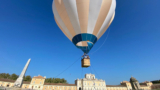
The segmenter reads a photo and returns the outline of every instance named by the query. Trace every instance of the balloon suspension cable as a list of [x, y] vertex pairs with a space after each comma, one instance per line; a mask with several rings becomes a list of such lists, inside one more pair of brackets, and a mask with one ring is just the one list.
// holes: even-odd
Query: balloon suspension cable
[[[97, 52], [104, 44], [106, 41], [109, 35], [110, 29], [111, 28], [109, 28], [107, 36], [102, 44], [98, 49], [91, 53], [92, 56], [93, 54], [93, 53]], [[96, 71], [93, 67], [93, 66], [92, 64], [92, 68], [94, 71], [98, 76], [100, 79], [100, 77]], [[90, 68], [91, 73], [92, 73], [91, 69], [91, 65]]]
[[96, 52], [103, 46], [107, 39], [109, 35], [110, 29], [111, 28], [109, 28], [107, 36], [102, 44], [98, 49], [91, 53], [91, 55]]
[[94, 71], [98, 76], [99, 79], [101, 77], [99, 75], [93, 67], [93, 66], [92, 64], [92, 68]]
[[56, 78], [66, 71], [67, 70], [77, 62], [81, 57], [79, 58], [73, 62], [73, 63], [60, 73], [54, 78]]

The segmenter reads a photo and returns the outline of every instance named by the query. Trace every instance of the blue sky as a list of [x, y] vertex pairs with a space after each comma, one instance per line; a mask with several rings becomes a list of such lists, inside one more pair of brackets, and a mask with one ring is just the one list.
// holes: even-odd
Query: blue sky
[[[78, 60], [75, 64], [57, 78], [64, 78], [70, 83], [74, 83], [74, 80], [78, 78], [83, 78], [85, 73], [91, 73], [95, 74], [97, 78], [105, 80], [107, 85], [118, 85], [121, 81], [126, 80], [128, 81], [131, 75], [136, 78], [141, 82], [147, 80], [155, 80], [160, 79], [160, 26], [160, 10], [159, 12], [160, 4], [159, 6], [160, 0], [117, 0], [116, 14], [115, 18], [108, 31], [104, 34], [94, 46], [90, 52], [91, 64], [91, 68], [84, 69], [82, 74], [81, 61], [82, 60]], [[36, 76], [39, 75], [46, 76], [47, 78], [56, 76], [69, 66], [80, 57], [82, 56], [83, 52], [79, 49], [74, 46], [64, 35], [58, 27], [55, 22], [53, 17], [52, 8], [52, 0], [1, 0], [0, 5], [0, 73], [13, 73], [20, 74], [24, 66], [30, 57], [32, 59], [28, 68], [26, 75]], [[109, 35], [105, 43], [104, 42], [107, 36], [109, 32]], [[103, 44], [104, 45], [97, 51], [96, 50]], [[93, 53], [95, 51], [97, 52]]]

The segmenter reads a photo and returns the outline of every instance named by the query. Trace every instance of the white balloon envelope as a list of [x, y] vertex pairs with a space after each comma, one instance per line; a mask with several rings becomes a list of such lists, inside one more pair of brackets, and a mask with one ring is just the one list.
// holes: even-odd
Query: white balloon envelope
[[110, 25], [114, 18], [116, 5], [116, 0], [54, 0], [53, 3], [52, 7], [54, 15], [55, 20], [57, 24], [61, 30], [69, 39], [76, 47], [80, 48], [83, 52], [87, 54], [100, 37], [103, 35]]

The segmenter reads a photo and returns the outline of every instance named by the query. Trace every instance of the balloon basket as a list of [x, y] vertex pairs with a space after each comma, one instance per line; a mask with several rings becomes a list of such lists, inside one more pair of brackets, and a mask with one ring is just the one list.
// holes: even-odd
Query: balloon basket
[[90, 67], [90, 59], [85, 59], [85, 58], [81, 60], [81, 64], [82, 68], [85, 68]]

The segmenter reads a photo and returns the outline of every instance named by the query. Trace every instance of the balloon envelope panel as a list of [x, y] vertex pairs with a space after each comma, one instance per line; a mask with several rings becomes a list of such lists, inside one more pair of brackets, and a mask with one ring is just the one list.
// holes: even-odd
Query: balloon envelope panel
[[61, 30], [69, 39], [69, 40], [73, 42], [75, 46], [79, 48], [85, 53], [89, 53], [89, 52], [98, 39], [101, 37], [110, 25], [114, 18], [116, 5], [116, 1], [114, 0], [54, 0], [53, 3], [52, 7], [54, 15], [55, 20], [57, 24]]

